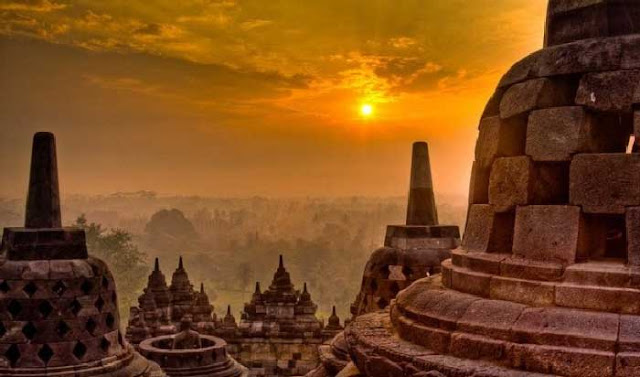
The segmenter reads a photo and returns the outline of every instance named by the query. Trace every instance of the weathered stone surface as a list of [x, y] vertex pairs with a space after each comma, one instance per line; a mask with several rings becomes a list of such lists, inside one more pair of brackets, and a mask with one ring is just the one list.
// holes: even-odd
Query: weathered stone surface
[[594, 349], [611, 352], [615, 351], [619, 324], [619, 315], [608, 313], [601, 313], [559, 308], [529, 308], [524, 311], [513, 327], [513, 341], [517, 343], [525, 343], [567, 347]]
[[614, 214], [625, 214], [625, 206], [640, 206], [640, 154], [581, 154], [575, 156], [571, 164], [570, 177], [570, 200], [571, 204], [582, 206], [584, 212], [589, 213]]
[[575, 262], [581, 239], [582, 224], [580, 208], [575, 206], [527, 206], [517, 208], [513, 249], [514, 254], [535, 260], [552, 261], [570, 264]]
[[588, 263], [581, 263], [569, 266], [565, 269], [564, 281], [578, 284], [600, 286], [629, 288], [631, 283], [631, 276], [629, 267], [621, 263], [613, 263], [607, 260], [601, 262], [591, 261]]
[[622, 38], [610, 38], [602, 40], [582, 40], [575, 42], [551, 47], [541, 51], [536, 64], [535, 71], [537, 76], [545, 77], [549, 76], [575, 74], [592, 71], [600, 71], [615, 70], [620, 67], [622, 52]]
[[516, 255], [501, 262], [501, 276], [518, 278], [530, 280], [553, 281], [558, 280], [562, 277], [565, 270], [563, 264], [558, 262], [542, 261], [526, 259], [525, 257]]
[[586, 286], [567, 283], [556, 285], [556, 297], [555, 304], [559, 306], [592, 310], [615, 313], [630, 314], [636, 314], [640, 313], [640, 292], [636, 289], [609, 287]]
[[489, 297], [490, 293], [490, 285], [491, 275], [470, 271], [472, 270], [454, 268], [452, 271], [452, 285], [453, 289], [482, 297]]
[[465, 313], [458, 322], [458, 330], [467, 333], [474, 334], [504, 340], [509, 340], [511, 336], [511, 328], [527, 306], [506, 301], [494, 300], [480, 300], [471, 304]]
[[535, 161], [569, 161], [574, 154], [584, 152], [624, 152], [628, 141], [628, 132], [621, 124], [617, 130], [614, 121], [605, 117], [597, 118], [585, 111], [582, 107], [576, 106], [545, 109], [532, 112], [530, 116], [527, 131], [526, 153]]
[[513, 236], [513, 228], [514, 216], [510, 213], [496, 213], [494, 207], [490, 205], [471, 205], [469, 209], [466, 229], [463, 236], [462, 246], [465, 250], [473, 252], [493, 252], [502, 253], [511, 251]]
[[480, 123], [478, 141], [476, 145], [476, 149], [475, 156], [477, 164], [482, 168], [490, 168], [495, 158], [522, 155], [524, 151], [526, 132], [526, 121], [523, 119], [501, 120], [499, 116], [493, 116], [495, 117], [483, 118]]
[[611, 112], [623, 112], [630, 113], [632, 109], [634, 94], [640, 85], [640, 71], [634, 70], [619, 70], [621, 71], [590, 73], [582, 77], [576, 96], [576, 103], [587, 107], [596, 111]]
[[626, 207], [626, 224], [627, 246], [627, 263], [634, 266], [640, 266], [640, 207]]
[[537, 345], [521, 344], [514, 344], [509, 351], [510, 353], [509, 358], [512, 364], [512, 367], [556, 375], [578, 377], [595, 377], [612, 376], [615, 359], [615, 354], [611, 352], [596, 351]]
[[469, 191], [469, 204], [489, 204], [489, 198], [488, 194], [489, 190], [490, 172], [490, 168], [484, 168], [476, 161], [474, 161], [472, 167]]
[[510, 87], [503, 96], [500, 106], [500, 118], [506, 119], [538, 109], [550, 107], [564, 106], [572, 103], [575, 93], [575, 89], [572, 83], [557, 79], [553, 80], [542, 78], [540, 79], [535, 79], [516, 84]]
[[519, 157], [499, 158], [494, 163], [491, 171], [489, 191], [489, 202], [497, 211], [502, 212], [510, 211], [514, 209], [516, 205], [525, 205], [530, 203], [533, 199], [533, 165], [529, 157], [524, 156]]
[[640, 317], [635, 315], [620, 315], [620, 324], [618, 340], [619, 350], [621, 352], [637, 352], [640, 347]]
[[499, 360], [504, 358], [506, 342], [501, 340], [497, 340], [481, 336], [461, 333], [454, 333], [451, 338], [450, 353], [455, 356], [467, 359], [476, 360], [480, 359], [493, 360]]
[[505, 300], [535, 306], [550, 306], [554, 304], [555, 298], [555, 285], [551, 283], [503, 277], [495, 276], [491, 278], [490, 289], [490, 298], [497, 300]]

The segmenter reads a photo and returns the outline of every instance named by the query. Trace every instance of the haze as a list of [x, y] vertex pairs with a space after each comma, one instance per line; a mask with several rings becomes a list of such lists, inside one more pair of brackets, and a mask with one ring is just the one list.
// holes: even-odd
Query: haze
[[[377, 196], [404, 195], [407, 189], [411, 142], [429, 140], [436, 192], [466, 196], [479, 116], [496, 83], [511, 63], [541, 47], [546, 0], [308, 0], [304, 1], [222, 0], [144, 1], [52, 0], [0, 1], [0, 125], [1, 170], [0, 197], [23, 197], [26, 189], [31, 137], [36, 130], [56, 132], [62, 192], [94, 194], [143, 190], [184, 195], [234, 196], [359, 195]], [[373, 107], [371, 115], [364, 117], [361, 110], [365, 104]]]

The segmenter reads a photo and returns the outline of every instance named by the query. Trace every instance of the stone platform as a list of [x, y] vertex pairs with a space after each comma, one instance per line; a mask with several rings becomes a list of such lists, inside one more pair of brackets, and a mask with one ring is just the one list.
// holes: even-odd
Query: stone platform
[[140, 353], [147, 358], [159, 364], [169, 377], [245, 377], [249, 376], [248, 370], [239, 364], [228, 355], [226, 349], [227, 344], [224, 340], [211, 336], [201, 335], [202, 348], [192, 349], [170, 349], [174, 336], [168, 335], [144, 340], [139, 346]]

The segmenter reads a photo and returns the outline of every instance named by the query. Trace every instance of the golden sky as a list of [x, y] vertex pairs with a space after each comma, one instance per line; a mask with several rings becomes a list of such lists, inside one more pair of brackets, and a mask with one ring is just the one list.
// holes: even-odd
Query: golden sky
[[[107, 193], [147, 189], [164, 193], [237, 196], [256, 195], [296, 196], [301, 195], [404, 195], [407, 189], [411, 142], [418, 140], [429, 141], [436, 191], [466, 196], [479, 116], [500, 77], [510, 65], [542, 45], [546, 0], [61, 0], [0, 0], [0, 146], [2, 150], [0, 196], [21, 196], [25, 194], [32, 132], [45, 129], [57, 133], [61, 184], [64, 193]], [[373, 113], [364, 117], [359, 109], [368, 103]]]

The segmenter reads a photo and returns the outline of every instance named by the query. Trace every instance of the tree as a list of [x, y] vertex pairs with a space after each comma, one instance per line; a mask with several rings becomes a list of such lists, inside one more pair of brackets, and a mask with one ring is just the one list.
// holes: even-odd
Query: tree
[[74, 225], [85, 230], [88, 251], [91, 255], [99, 258], [107, 263], [113, 275], [118, 288], [119, 306], [121, 315], [126, 318], [130, 306], [136, 305], [137, 296], [143, 289], [149, 269], [146, 262], [146, 257], [132, 241], [132, 236], [124, 230], [116, 229], [104, 230], [100, 224], [88, 223], [84, 214], [77, 218]]

